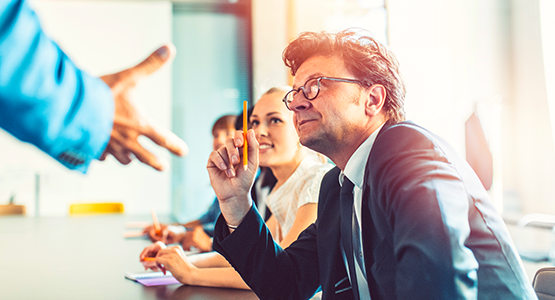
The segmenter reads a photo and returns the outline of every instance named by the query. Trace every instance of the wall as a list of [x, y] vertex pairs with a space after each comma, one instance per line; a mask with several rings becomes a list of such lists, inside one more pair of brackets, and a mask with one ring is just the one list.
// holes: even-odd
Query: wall
[[[513, 37], [511, 45], [512, 52], [513, 78], [513, 98], [511, 115], [506, 125], [512, 126], [511, 143], [506, 146], [513, 151], [513, 156], [508, 158], [508, 163], [513, 163], [513, 170], [508, 180], [513, 188], [515, 195], [520, 201], [523, 212], [539, 212], [555, 214], [555, 150], [553, 144], [553, 136], [548, 106], [546, 85], [553, 86], [554, 82], [545, 82], [544, 55], [542, 48], [539, 0], [513, 0], [511, 12]], [[543, 13], [551, 19], [555, 11]]]
[[[32, 146], [19, 142], [4, 131], [0, 131], [0, 202], [4, 202], [15, 192], [17, 204], [25, 204], [31, 216], [35, 211], [35, 174], [40, 174], [40, 185], [38, 190], [40, 215], [66, 215], [70, 203], [85, 201], [122, 201], [128, 214], [145, 214], [152, 208], [161, 213], [168, 213], [170, 201], [170, 171], [160, 173], [138, 163], [134, 162], [127, 166], [122, 166], [111, 157], [104, 163], [94, 162], [87, 175], [67, 170]], [[147, 2], [141, 1], [111, 2], [63, 1], [42, 0], [31, 2], [46, 31], [76, 63], [80, 67], [95, 75], [107, 74], [135, 65], [163, 44], [171, 41], [171, 3], [166, 1]], [[171, 125], [171, 69], [166, 67], [143, 81], [135, 91], [135, 99], [156, 122], [168, 129]], [[155, 153], [169, 160], [169, 153], [156, 148], [148, 141], [140, 141]]]
[[287, 84], [287, 71], [281, 58], [282, 52], [287, 44], [286, 4], [286, 0], [252, 0], [253, 44], [253, 89], [254, 100], [258, 99], [265, 91], [274, 86], [279, 86]]

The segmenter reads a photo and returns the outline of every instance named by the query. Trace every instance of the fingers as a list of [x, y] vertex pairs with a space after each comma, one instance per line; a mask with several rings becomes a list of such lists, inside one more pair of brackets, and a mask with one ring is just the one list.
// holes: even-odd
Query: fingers
[[154, 271], [158, 271], [159, 270], [156, 262], [146, 261], [142, 261], [143, 267], [146, 269], [144, 270], [150, 269]]
[[226, 146], [228, 151], [229, 161], [231, 161], [231, 163], [235, 165], [240, 163], [241, 161], [242, 151], [238, 151], [240, 146], [242, 149], [243, 143], [243, 131], [239, 130], [235, 132], [234, 137], [233, 139], [228, 139], [226, 142]]
[[[251, 171], [255, 172], [258, 167], [259, 159], [259, 144], [256, 138], [256, 137], [255, 133], [253, 129], [251, 129], [247, 131], [248, 150], [248, 166]], [[255, 169], [250, 169], [253, 168]]]
[[99, 159], [100, 161], [104, 161], [108, 155], [109, 154], [106, 148], [105, 150]]
[[159, 263], [157, 263], [157, 267], [162, 271], [164, 275], [166, 275], [166, 271], [167, 271], [163, 264]]
[[153, 73], [159, 69], [164, 65], [172, 60], [175, 56], [176, 49], [172, 44], [168, 44], [159, 48], [155, 51], [143, 61], [137, 65], [131, 68], [124, 71], [119, 74], [123, 77], [127, 77], [127, 79], [136, 82], [142, 78], [147, 76]]
[[[119, 161], [122, 163], [126, 162], [129, 163], [131, 161], [128, 154], [133, 154], [138, 160], [145, 164], [150, 166], [158, 171], [162, 171], [167, 168], [168, 164], [165, 160], [159, 159], [153, 154], [140, 145], [137, 139], [139, 134], [137, 133], [132, 137], [119, 133], [115, 124], [112, 134], [112, 138], [109, 143], [107, 150], [111, 154]], [[127, 162], [126, 158], [130, 160]]]
[[[108, 147], [106, 149], [106, 155], [108, 154], [112, 154], [112, 156], [122, 164], [125, 165], [129, 164], [132, 160], [129, 152], [123, 149], [122, 148], [119, 144], [114, 142], [115, 143], [109, 143]], [[102, 157], [101, 160], [103, 160]]]
[[208, 163], [207, 168], [211, 168], [216, 167], [221, 171], [225, 172], [228, 177], [235, 177], [235, 172], [232, 165], [230, 163], [229, 159], [229, 155], [227, 154], [228, 150], [226, 146], [222, 146], [219, 150], [214, 151], [210, 154]]
[[172, 153], [179, 156], [185, 156], [189, 153], [189, 148], [185, 142], [172, 132], [170, 131], [154, 125], [151, 125], [143, 134], [154, 142], [158, 145], [167, 149]]
[[177, 254], [179, 257], [178, 251], [181, 250], [179, 247], [175, 246], [172, 247], [169, 247], [160, 251], [157, 256], [156, 258], [156, 262], [157, 266], [161, 269], [165, 275], [167, 270], [173, 271], [174, 267], [174, 262], [171, 258], [175, 259], [173, 256]]
[[166, 228], [162, 231], [162, 234], [161, 241], [165, 243], [171, 244], [172, 243], [168, 243], [168, 236], [170, 231]]
[[148, 229], [147, 233], [152, 242], [155, 242], [160, 241], [164, 243], [165, 241], [161, 239], [161, 237], [156, 234], [156, 230], [152, 226]]
[[159, 241], [158, 242], [151, 244], [153, 245], [148, 246], [141, 252], [140, 256], [140, 260], [143, 261], [147, 257], [156, 257], [159, 252], [160, 251], [166, 248], [166, 245], [163, 243]]
[[[258, 166], [258, 149], [259, 145], [256, 139], [255, 135], [254, 130], [250, 129], [252, 130], [248, 130], [246, 136], [247, 136], [248, 158], [248, 165], [247, 163], [248, 168], [255, 171]], [[240, 155], [244, 152], [242, 150], [245, 144], [244, 141], [244, 136], [242, 131], [236, 131], [233, 141], [234, 146], [231, 154], [229, 154], [231, 160], [231, 157], [235, 158], [240, 156], [241, 158], [237, 163], [242, 162], [245, 158]]]
[[[225, 145], [219, 149], [211, 153], [207, 167], [208, 168], [215, 167], [222, 171], [225, 171], [227, 177], [231, 178], [236, 176], [235, 166], [242, 162], [242, 148], [244, 144], [243, 131], [236, 131], [234, 137], [226, 140]], [[258, 168], [258, 149], [259, 145], [255, 137], [255, 133], [252, 129], [247, 132], [248, 150], [248, 165], [251, 170]]]

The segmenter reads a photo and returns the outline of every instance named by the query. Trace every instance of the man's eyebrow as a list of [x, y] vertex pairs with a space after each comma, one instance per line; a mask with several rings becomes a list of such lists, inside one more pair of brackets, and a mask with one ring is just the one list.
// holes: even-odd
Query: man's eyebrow
[[[316, 73], [315, 73], [309, 76], [307, 80], [304, 81], [303, 86], [308, 80], [324, 76], [322, 73], [318, 72]], [[297, 89], [299, 88], [294, 85], [293, 85], [292, 89]]]

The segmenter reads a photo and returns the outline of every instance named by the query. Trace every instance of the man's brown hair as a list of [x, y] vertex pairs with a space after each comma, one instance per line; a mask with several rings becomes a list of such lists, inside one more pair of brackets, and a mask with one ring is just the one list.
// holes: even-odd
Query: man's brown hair
[[406, 92], [404, 83], [399, 72], [399, 64], [394, 54], [363, 30], [346, 29], [337, 33], [319, 32], [303, 32], [284, 49], [283, 59], [294, 77], [298, 69], [306, 60], [316, 55], [329, 56], [336, 55], [343, 59], [348, 70], [354, 74], [355, 78], [360, 81], [366, 86], [370, 87], [374, 84], [379, 84], [385, 87], [387, 93], [384, 105], [384, 109], [388, 118], [396, 122], [405, 121], [404, 100]]

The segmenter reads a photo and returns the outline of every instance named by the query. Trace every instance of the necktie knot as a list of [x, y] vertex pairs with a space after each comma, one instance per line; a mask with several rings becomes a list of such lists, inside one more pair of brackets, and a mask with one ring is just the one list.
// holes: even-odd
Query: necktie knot
[[354, 184], [345, 176], [340, 191], [342, 195], [349, 195], [353, 193]]

